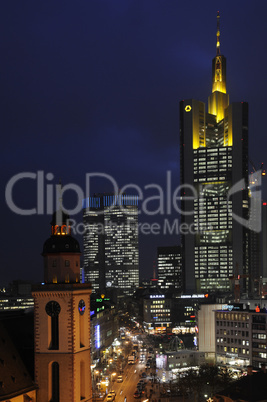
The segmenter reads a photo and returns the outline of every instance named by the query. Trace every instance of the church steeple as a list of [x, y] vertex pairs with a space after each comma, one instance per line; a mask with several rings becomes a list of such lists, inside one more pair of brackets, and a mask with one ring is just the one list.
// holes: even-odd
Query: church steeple
[[69, 215], [60, 207], [53, 215], [50, 223], [51, 225], [51, 236], [45, 242], [43, 246], [44, 268], [44, 283], [76, 283], [80, 281], [80, 255], [81, 255], [79, 243], [73, 236], [72, 238], [69, 222]]
[[33, 286], [34, 310], [35, 357], [35, 379], [38, 386], [38, 401], [55, 401], [59, 402], [78, 401], [92, 401], [90, 342], [90, 304], [91, 284], [80, 284], [80, 247], [78, 241], [71, 235], [68, 220], [70, 216], [64, 211], [61, 200], [56, 211], [53, 215], [51, 223], [52, 229], [51, 235], [45, 242], [43, 246], [44, 272], [44, 284]]

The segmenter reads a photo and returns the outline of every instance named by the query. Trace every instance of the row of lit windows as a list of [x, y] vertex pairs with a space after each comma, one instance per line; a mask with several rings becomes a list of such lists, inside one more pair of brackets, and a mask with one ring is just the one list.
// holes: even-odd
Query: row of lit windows
[[[244, 346], [249, 346], [249, 340], [244, 340], [243, 338], [243, 340], [235, 338], [229, 338], [223, 337], [225, 338], [217, 338], [217, 343], [221, 342], [222, 343], [227, 343], [225, 342], [229, 343], [233, 344], [233, 343], [237, 344], [237, 342], [240, 346], [242, 344]], [[244, 336], [243, 334], [242, 336]]]
[[[208, 152], [212, 152], [216, 151], [214, 152], [226, 153], [228, 150], [229, 154], [231, 150], [232, 152], [232, 147], [218, 147], [215, 149], [216, 148], [208, 149], [210, 148], [202, 149], [198, 149], [194, 150], [194, 153], [199, 153], [199, 154]], [[215, 131], [218, 131], [218, 129], [215, 129]]]
[[[169, 313], [170, 311], [170, 309], [160, 309], [161, 312], [164, 313]], [[158, 309], [151, 309], [151, 313], [157, 313], [158, 311]], [[168, 315], [170, 314], [166, 314]]]
[[220, 351], [229, 352], [236, 353], [240, 354], [249, 355], [249, 349], [241, 348], [221, 346], [217, 345], [217, 351], [222, 350]]
[[253, 339], [267, 339], [267, 335], [262, 333], [253, 333], [252, 336]]
[[258, 357], [264, 359], [266, 359], [267, 355], [267, 353], [263, 352], [259, 352], [253, 351], [252, 354], [253, 357]]
[[[224, 320], [232, 320], [230, 321], [237, 320], [241, 320], [246, 321], [244, 320], [249, 320], [249, 316], [248, 314], [240, 313], [222, 312], [217, 312], [216, 314], [216, 318], [219, 318]], [[220, 324], [219, 323], [219, 321], [216, 321], [217, 325], [221, 325], [226, 325], [226, 323], [222, 323], [222, 321], [220, 321]], [[231, 326], [233, 326], [233, 322], [232, 321]], [[227, 323], [228, 327], [229, 322], [229, 321]], [[236, 322], [235, 324], [237, 324]]]

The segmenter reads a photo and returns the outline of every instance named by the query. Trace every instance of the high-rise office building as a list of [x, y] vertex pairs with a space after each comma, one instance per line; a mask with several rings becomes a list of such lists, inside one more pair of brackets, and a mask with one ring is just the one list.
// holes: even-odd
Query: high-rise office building
[[139, 254], [138, 231], [138, 196], [106, 194], [96, 194], [95, 196], [85, 199], [83, 207], [83, 220], [85, 229], [84, 234], [84, 280], [91, 283], [94, 290], [102, 292], [110, 288], [117, 289], [119, 294], [132, 295], [139, 285]]
[[260, 240], [261, 258], [261, 266], [259, 284], [259, 290], [258, 294], [263, 296], [267, 296], [267, 250], [266, 246], [267, 242], [267, 202], [263, 200], [262, 205], [262, 235]]
[[[248, 273], [248, 230], [235, 218], [246, 219], [249, 213], [248, 180], [248, 104], [244, 102], [230, 104], [226, 88], [226, 58], [220, 53], [220, 30], [218, 13], [217, 18], [217, 32], [216, 55], [212, 61], [212, 92], [208, 100], [208, 112], [206, 112], [205, 103], [193, 99], [180, 101], [180, 126], [181, 182], [184, 186], [181, 203], [183, 229], [182, 243], [184, 251], [185, 284], [187, 291], [205, 291], [212, 290], [225, 291], [230, 290], [230, 285], [229, 277], [240, 273], [245, 277]], [[242, 289], [247, 288], [248, 278], [243, 278], [241, 285]], [[185, 198], [190, 196], [191, 200]]]
[[167, 246], [165, 247], [158, 247], [157, 249], [158, 281], [158, 285], [162, 291], [163, 290], [175, 289], [175, 291], [180, 292], [183, 290], [183, 283], [182, 260], [182, 254], [180, 246]]

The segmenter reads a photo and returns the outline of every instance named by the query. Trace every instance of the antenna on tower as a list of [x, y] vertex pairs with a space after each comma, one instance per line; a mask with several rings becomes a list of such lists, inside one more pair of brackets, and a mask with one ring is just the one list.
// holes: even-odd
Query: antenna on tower
[[62, 206], [62, 182], [60, 177], [59, 182], [58, 189], [58, 193], [59, 199], [58, 197], [59, 207], [61, 210]]
[[216, 44], [216, 55], [220, 55], [220, 15], [218, 10], [217, 13], [217, 31], [216, 35], [217, 39]]
[[59, 180], [59, 184], [55, 187], [57, 187], [58, 198], [57, 203], [56, 217], [56, 221], [58, 225], [62, 225], [63, 218], [63, 214], [62, 205], [63, 205], [62, 200], [62, 186], [61, 177]]
[[153, 261], [153, 279], [156, 279], [156, 263], [157, 262]]

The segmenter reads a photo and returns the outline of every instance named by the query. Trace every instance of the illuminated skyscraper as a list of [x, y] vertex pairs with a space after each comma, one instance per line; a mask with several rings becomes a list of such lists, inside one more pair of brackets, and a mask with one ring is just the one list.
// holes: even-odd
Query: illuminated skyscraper
[[165, 247], [157, 247], [158, 277], [158, 285], [161, 290], [165, 290], [174, 289], [178, 292], [183, 290], [182, 260], [181, 246], [167, 246]]
[[83, 220], [85, 228], [84, 239], [84, 280], [91, 283], [94, 290], [103, 292], [108, 288], [114, 288], [119, 290], [118, 293], [129, 295], [133, 294], [135, 290], [139, 285], [139, 254], [138, 231], [138, 196], [116, 195], [97, 194], [84, 200], [83, 211]]
[[[234, 219], [234, 214], [245, 220], [248, 216], [249, 201], [247, 188], [248, 184], [248, 104], [244, 102], [229, 104], [229, 96], [226, 91], [226, 58], [220, 53], [220, 30], [219, 21], [220, 17], [218, 12], [217, 19], [217, 32], [216, 55], [212, 62], [212, 92], [208, 100], [208, 112], [206, 112], [205, 103], [193, 99], [180, 101], [180, 128], [181, 184], [190, 186], [185, 187], [182, 194], [181, 208], [183, 212], [181, 217], [182, 221], [188, 229], [188, 234], [182, 235], [182, 243], [184, 250], [185, 283], [187, 291], [229, 290], [231, 285], [229, 280], [230, 276], [235, 274], [234, 267], [238, 267], [238, 274], [248, 274], [248, 230]], [[247, 288], [247, 279], [243, 279], [240, 287]], [[246, 182], [238, 186], [242, 179]], [[184, 198], [192, 196], [191, 201]], [[233, 195], [229, 196], [231, 191]]]

